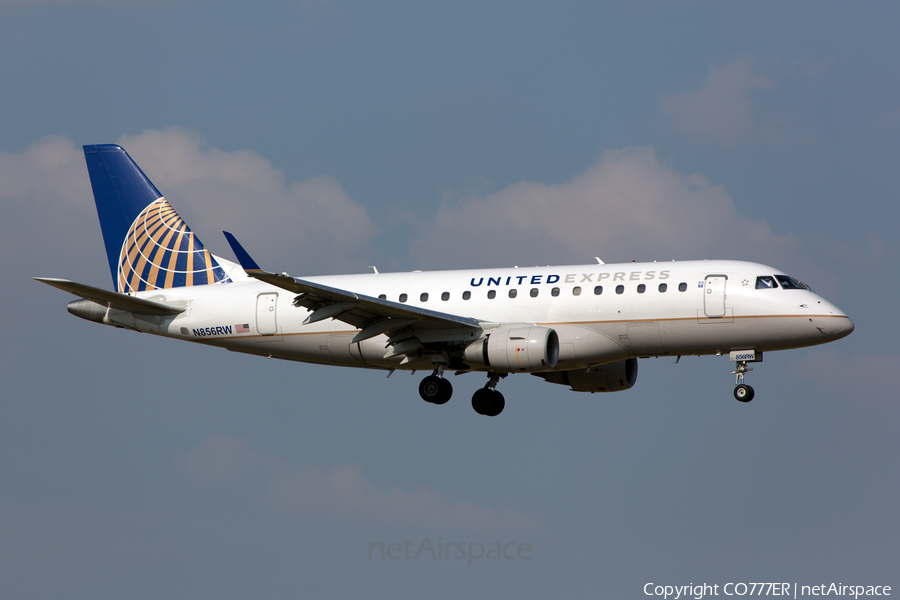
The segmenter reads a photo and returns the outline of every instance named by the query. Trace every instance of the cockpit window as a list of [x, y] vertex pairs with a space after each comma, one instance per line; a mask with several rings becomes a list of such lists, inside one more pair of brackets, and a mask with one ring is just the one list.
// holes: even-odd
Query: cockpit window
[[757, 277], [756, 284], [756, 289], [766, 289], [777, 288], [778, 286], [773, 277], [768, 275], [766, 276], [761, 276]]
[[775, 277], [781, 285], [783, 289], [804, 289], [809, 290], [810, 288], [801, 282], [793, 278], [783, 275], [776, 275]]

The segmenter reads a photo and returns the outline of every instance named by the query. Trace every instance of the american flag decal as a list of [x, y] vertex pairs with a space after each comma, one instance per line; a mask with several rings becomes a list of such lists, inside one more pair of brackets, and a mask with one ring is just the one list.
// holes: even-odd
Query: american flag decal
[[249, 324], [237, 324], [236, 326], [235, 324], [235, 329], [236, 333], [249, 333], [250, 331]]

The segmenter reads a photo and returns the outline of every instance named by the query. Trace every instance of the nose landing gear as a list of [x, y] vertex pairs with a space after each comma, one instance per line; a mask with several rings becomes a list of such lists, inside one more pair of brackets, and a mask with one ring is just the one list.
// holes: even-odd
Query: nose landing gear
[[734, 395], [737, 400], [743, 402], [749, 402], [755, 397], [755, 393], [752, 387], [748, 385], [744, 384], [740, 384], [735, 387], [734, 391]]
[[732, 372], [736, 377], [735, 383], [734, 396], [738, 401], [746, 403], [751, 401], [754, 397], [755, 393], [752, 387], [743, 383], [745, 373], [754, 369], [747, 367], [747, 360], [738, 360], [736, 366], [736, 370]]

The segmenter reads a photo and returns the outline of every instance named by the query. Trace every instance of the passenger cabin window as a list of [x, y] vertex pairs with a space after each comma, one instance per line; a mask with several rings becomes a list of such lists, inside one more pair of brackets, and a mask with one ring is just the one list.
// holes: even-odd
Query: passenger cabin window
[[781, 275], [776, 275], [775, 277], [780, 284], [783, 289], [804, 289], [809, 290], [809, 287], [797, 280], [793, 278], [787, 276]]
[[463, 300], [469, 300], [471, 297], [471, 291], [465, 291], [462, 296]]
[[572, 292], [574, 296], [579, 296], [581, 293], [581, 287], [579, 286], [577, 286], [573, 288]]
[[667, 290], [667, 284], [665, 283], [661, 283], [660, 285], [659, 283], [658, 289], [660, 293], [665, 293]]
[[778, 286], [775, 280], [772, 276], [758, 276], [756, 282], [756, 289], [768, 289], [777, 288]]
[[560, 293], [560, 288], [556, 287], [553, 287], [551, 291], [551, 296], [556, 297], [558, 297]]
[[442, 301], [448, 301], [450, 298], [450, 293], [448, 292], [444, 292], [441, 297]]
[[510, 289], [509, 292], [509, 298], [515, 298], [517, 295], [517, 290], [515, 289]]
[[624, 285], [618, 285], [616, 288], [616, 294], [623, 294], [624, 292]]
[[644, 284], [639, 284], [637, 288], [637, 291], [640, 295], [641, 294], [645, 293], [646, 289], [646, 285]]
[[406, 293], [402, 293], [399, 297], [399, 302], [404, 303], [407, 301], [408, 297]]
[[679, 292], [685, 292], [687, 289], [687, 283], [683, 282], [681, 282], [678, 287]]
[[603, 291], [603, 287], [601, 286], [595, 286], [594, 290], [594, 294], [597, 295], [601, 295]]
[[386, 294], [380, 294], [378, 297], [379, 299], [386, 300], [387, 297]]
[[423, 302], [427, 302], [429, 295], [428, 293], [423, 293], [421, 294], [420, 295], [420, 301]]
[[533, 298], [538, 296], [539, 292], [538, 288], [532, 288], [530, 291], [530, 296], [533, 297]]
[[487, 295], [488, 299], [494, 299], [496, 296], [496, 290], [489, 290]]

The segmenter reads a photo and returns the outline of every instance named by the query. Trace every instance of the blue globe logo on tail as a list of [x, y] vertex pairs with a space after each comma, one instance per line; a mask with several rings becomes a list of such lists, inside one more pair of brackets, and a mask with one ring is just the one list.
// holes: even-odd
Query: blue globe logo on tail
[[121, 293], [167, 288], [210, 284], [231, 281], [222, 268], [187, 225], [164, 198], [159, 198], [144, 209], [133, 222], [125, 238], [118, 261], [117, 286]]
[[231, 281], [219, 264], [133, 160], [120, 145], [108, 144], [83, 146], [111, 272], [116, 291], [123, 293], [188, 286], [195, 286]]

